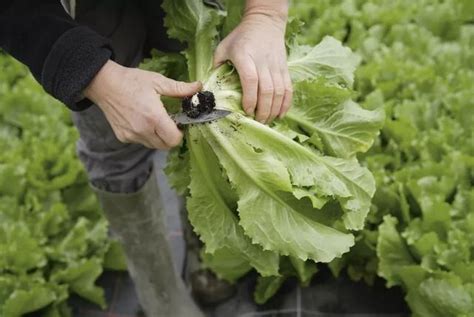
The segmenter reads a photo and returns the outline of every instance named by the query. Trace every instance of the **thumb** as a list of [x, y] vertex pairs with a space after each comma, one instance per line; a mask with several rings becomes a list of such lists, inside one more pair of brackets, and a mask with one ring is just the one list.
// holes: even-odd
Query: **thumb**
[[198, 81], [189, 83], [185, 82], [177, 81], [167, 78], [162, 78], [159, 89], [159, 93], [162, 95], [172, 97], [185, 97], [193, 95], [198, 92], [202, 90], [202, 83]]
[[215, 51], [213, 61], [213, 67], [215, 68], [226, 62], [227, 58], [227, 56], [225, 48], [222, 45], [218, 45], [218, 46]]

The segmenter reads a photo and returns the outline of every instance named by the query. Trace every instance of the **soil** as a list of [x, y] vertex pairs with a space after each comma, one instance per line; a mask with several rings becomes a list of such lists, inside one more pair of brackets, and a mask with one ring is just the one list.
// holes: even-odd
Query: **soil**
[[[182, 100], [182, 107], [183, 111], [188, 117], [192, 118], [196, 118], [203, 114], [207, 114], [211, 112], [215, 107], [215, 99], [214, 94], [210, 91], [202, 91], [193, 96], [187, 97]], [[197, 95], [198, 104], [193, 102], [193, 97]]]

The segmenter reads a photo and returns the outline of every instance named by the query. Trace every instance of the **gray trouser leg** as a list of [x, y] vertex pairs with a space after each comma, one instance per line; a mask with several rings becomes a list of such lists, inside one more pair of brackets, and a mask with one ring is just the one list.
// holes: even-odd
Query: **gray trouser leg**
[[[122, 243], [126, 254], [129, 270], [135, 284], [139, 300], [148, 317], [199, 317], [203, 316], [188, 294], [180, 277], [175, 270], [166, 237], [163, 207], [161, 203], [155, 174], [152, 173], [154, 151], [137, 144], [124, 144], [119, 142], [101, 110], [95, 105], [84, 111], [73, 113], [73, 121], [79, 131], [80, 138], [77, 144], [77, 152], [87, 171], [91, 182], [98, 196], [112, 230]], [[83, 12], [77, 19], [80, 23], [86, 24], [112, 39], [116, 61], [127, 66], [136, 66], [142, 55], [142, 47], [145, 38], [143, 22], [138, 11], [133, 8], [115, 8], [112, 1], [105, 1], [105, 8], [98, 5], [97, 11], [90, 9]], [[126, 1], [127, 5], [133, 5], [134, 1]]]
[[153, 173], [150, 178], [141, 189], [136, 192], [126, 194], [106, 192], [96, 189], [106, 215], [113, 229], [122, 243], [127, 257], [128, 268], [136, 287], [138, 297], [143, 308], [148, 317], [199, 317], [203, 316], [187, 292], [183, 282], [175, 270], [173, 265], [172, 258], [166, 238], [166, 232], [164, 222], [164, 211], [159, 200], [159, 192], [156, 178]]
[[87, 171], [90, 181], [95, 187], [109, 192], [122, 193], [127, 193], [134, 192], [144, 185], [149, 176], [152, 169], [154, 151], [138, 144], [122, 144], [115, 136], [102, 111], [94, 105], [85, 111], [73, 113], [73, 121], [80, 134], [80, 138], [77, 143], [77, 152]]
[[203, 316], [191, 298], [174, 266], [166, 237], [165, 216], [155, 175], [152, 171], [152, 157], [155, 152], [139, 145], [120, 143], [115, 137], [113, 132], [99, 108], [95, 106], [83, 112], [74, 114], [74, 121], [80, 132], [81, 137], [78, 143], [78, 154], [86, 167], [111, 228], [122, 244], [126, 254], [129, 271], [135, 284], [139, 300], [148, 317], [199, 317]]

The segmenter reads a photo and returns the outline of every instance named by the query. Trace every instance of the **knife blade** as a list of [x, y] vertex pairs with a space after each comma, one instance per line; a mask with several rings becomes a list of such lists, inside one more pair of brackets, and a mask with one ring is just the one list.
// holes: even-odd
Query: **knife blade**
[[222, 109], [215, 109], [209, 113], [206, 114], [202, 114], [196, 118], [192, 118], [188, 117], [185, 113], [181, 112], [173, 115], [171, 115], [171, 117], [175, 122], [176, 124], [184, 126], [184, 125], [195, 124], [200, 124], [220, 119], [232, 113], [233, 112], [228, 110]]

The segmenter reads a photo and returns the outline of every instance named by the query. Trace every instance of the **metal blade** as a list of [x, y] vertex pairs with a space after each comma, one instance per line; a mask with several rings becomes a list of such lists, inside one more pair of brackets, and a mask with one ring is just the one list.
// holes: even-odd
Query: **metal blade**
[[207, 114], [203, 114], [196, 118], [191, 118], [186, 115], [186, 114], [181, 112], [171, 116], [172, 119], [179, 125], [199, 124], [208, 122], [216, 120], [225, 117], [231, 113], [233, 113], [231, 111], [222, 109], [214, 109], [211, 113]]

